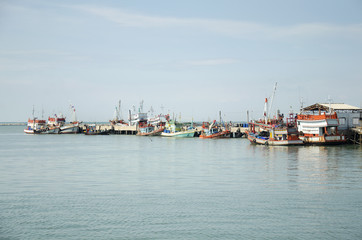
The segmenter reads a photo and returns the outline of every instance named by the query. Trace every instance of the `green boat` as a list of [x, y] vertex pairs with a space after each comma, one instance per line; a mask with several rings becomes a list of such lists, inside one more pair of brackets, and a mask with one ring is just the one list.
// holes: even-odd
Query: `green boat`
[[174, 120], [170, 120], [168, 116], [167, 115], [166, 120], [167, 120], [164, 131], [161, 134], [161, 136], [168, 137], [176, 137], [181, 138], [194, 137], [196, 130], [191, 127], [190, 127], [186, 129], [185, 128], [181, 123], [178, 123]]

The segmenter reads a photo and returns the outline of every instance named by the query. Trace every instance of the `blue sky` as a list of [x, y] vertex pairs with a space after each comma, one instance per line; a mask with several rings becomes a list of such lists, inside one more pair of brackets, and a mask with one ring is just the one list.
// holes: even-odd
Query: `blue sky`
[[45, 116], [61, 112], [69, 117], [68, 105], [70, 100], [76, 107], [79, 119], [85, 121], [107, 121], [113, 117], [114, 108], [120, 98], [124, 117], [133, 105], [137, 106], [143, 99], [145, 110], [152, 108], [157, 112], [163, 111], [182, 115], [183, 121], [195, 120], [202, 121], [216, 119], [220, 109], [226, 121], [246, 120], [246, 111], [250, 110], [252, 117], [257, 118], [262, 117], [264, 99], [272, 94], [274, 83], [278, 82], [273, 108], [288, 114], [289, 108], [298, 111], [301, 97], [306, 105], [327, 101], [329, 95], [333, 102], [345, 103], [361, 107], [362, 101], [362, 1], [235, 1], [231, 0], [215, 1], [71, 1], [14, 1], [0, 2], [0, 121], [26, 121], [35, 105], [36, 115], [41, 116], [42, 108]]

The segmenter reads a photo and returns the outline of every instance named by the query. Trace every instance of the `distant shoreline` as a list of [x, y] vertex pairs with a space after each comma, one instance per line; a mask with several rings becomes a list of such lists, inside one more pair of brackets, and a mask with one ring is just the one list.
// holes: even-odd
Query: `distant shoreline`
[[23, 126], [27, 124], [24, 122], [0, 122], [0, 126]]

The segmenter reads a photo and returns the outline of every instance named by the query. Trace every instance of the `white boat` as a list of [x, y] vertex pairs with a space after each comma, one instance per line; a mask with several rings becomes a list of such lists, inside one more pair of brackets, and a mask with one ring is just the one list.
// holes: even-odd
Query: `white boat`
[[60, 128], [60, 133], [63, 134], [73, 134], [80, 133], [80, 128], [78, 124], [76, 123], [72, 123], [70, 124], [65, 125], [61, 127]]
[[28, 128], [24, 129], [24, 133], [29, 134], [36, 134], [40, 131], [44, 131], [42, 130], [46, 129], [46, 122], [45, 120], [41, 120], [35, 117], [34, 114], [34, 107], [33, 105], [32, 118], [32, 119], [29, 118], [27, 123], [27, 127]]
[[336, 112], [331, 109], [327, 113], [326, 111], [322, 112], [318, 107], [311, 106], [310, 109], [306, 109], [305, 111], [309, 111], [297, 115], [297, 121], [298, 131], [301, 133], [299, 137], [306, 143], [311, 144], [318, 144], [322, 145], [329, 144], [341, 144], [346, 143], [346, 137], [338, 132], [339, 120]]
[[75, 107], [71, 104], [70, 103], [70, 108], [72, 115], [72, 119], [73, 121], [68, 124], [65, 124], [65, 117], [63, 123], [60, 127], [60, 134], [73, 134], [80, 133], [80, 125], [79, 127], [80, 122], [77, 121], [76, 112]]
[[[281, 126], [270, 124], [256, 123], [249, 123], [250, 128], [248, 132], [247, 130], [247, 135], [248, 139], [251, 143], [264, 145], [279, 146], [301, 145], [305, 143], [298, 137], [298, 132], [295, 127]], [[255, 130], [255, 126], [259, 126], [259, 129], [265, 129], [257, 133]]]
[[23, 131], [27, 134], [35, 134], [39, 133], [44, 130], [46, 129], [46, 121], [44, 120], [40, 120], [34, 117], [33, 119], [28, 119], [27, 128]]
[[194, 129], [190, 130], [188, 130], [176, 132], [167, 132], [167, 130], [163, 130], [165, 131], [161, 133], [161, 136], [168, 137], [174, 137], [183, 138], [194, 137], [196, 130]]

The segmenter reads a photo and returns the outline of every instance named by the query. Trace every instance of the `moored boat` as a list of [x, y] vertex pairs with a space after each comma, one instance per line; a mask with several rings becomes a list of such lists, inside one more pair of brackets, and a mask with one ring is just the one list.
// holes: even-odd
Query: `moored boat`
[[109, 132], [111, 131], [107, 130], [96, 129], [96, 125], [86, 125], [86, 129], [84, 134], [87, 135], [108, 135], [111, 133]]
[[150, 124], [140, 125], [139, 128], [139, 129], [137, 133], [138, 136], [160, 136], [164, 130], [164, 127], [157, 127]]
[[[277, 125], [271, 125], [259, 123], [249, 123], [249, 131], [245, 132], [247, 133], [248, 140], [252, 143], [265, 145], [278, 146], [303, 145], [303, 141], [298, 137], [298, 132], [296, 128], [292, 127]], [[258, 132], [255, 130], [257, 125], [262, 130]]]
[[168, 130], [163, 130], [165, 131], [161, 133], [161, 136], [167, 137], [171, 137], [184, 138], [194, 137], [195, 135], [196, 130], [192, 129], [190, 130], [185, 130], [181, 131], [171, 132]]
[[182, 124], [177, 122], [174, 120], [169, 119], [169, 117], [167, 114], [166, 119], [166, 123], [164, 131], [161, 134], [161, 136], [168, 137], [186, 138], [190, 137], [194, 137], [195, 135], [196, 130], [192, 127], [182, 126]]
[[313, 108], [306, 110], [310, 112], [303, 112], [297, 115], [297, 122], [298, 130], [300, 133], [300, 139], [309, 144], [327, 145], [334, 144], [342, 144], [346, 143], [346, 137], [338, 132], [339, 120], [336, 112], [331, 109], [327, 112], [321, 112], [321, 109]]
[[231, 133], [230, 130], [221, 127], [216, 125], [216, 120], [214, 120], [210, 125], [208, 122], [204, 122], [202, 126], [202, 130], [200, 135], [199, 138], [204, 138], [202, 139], [211, 138], [229, 138]]
[[34, 117], [33, 119], [28, 119], [27, 128], [23, 131], [27, 134], [35, 134], [39, 133], [44, 130], [46, 129], [46, 122], [45, 120], [41, 120]]
[[81, 132], [80, 129], [80, 123], [77, 119], [76, 112], [74, 105], [70, 104], [70, 110], [72, 115], [72, 119], [73, 121], [68, 124], [65, 124], [65, 119], [64, 117], [64, 121], [60, 127], [60, 134], [76, 134]]
[[[268, 98], [266, 98], [264, 108], [264, 119], [262, 120], [251, 122], [249, 124], [249, 130], [246, 132], [248, 139], [251, 143], [258, 144], [276, 146], [302, 145], [303, 141], [299, 138], [299, 134], [296, 127], [296, 118], [291, 110], [288, 117], [286, 118], [286, 122], [284, 122], [284, 114], [282, 114], [278, 111], [276, 116], [272, 120], [270, 117], [270, 113], [272, 105], [268, 106]], [[273, 99], [275, 92], [276, 88], [276, 84], [275, 84], [273, 93], [271, 99]]]
[[46, 121], [44, 120], [38, 119], [34, 114], [34, 107], [33, 105], [32, 115], [32, 119], [29, 118], [27, 123], [27, 127], [28, 128], [24, 129], [24, 133], [29, 134], [36, 134], [40, 132], [38, 131], [44, 131], [42, 130], [46, 129]]
[[51, 126], [47, 125], [47, 126], [41, 129], [37, 130], [35, 130], [35, 133], [38, 134], [59, 134], [60, 130], [60, 127], [58, 126]]
[[69, 124], [67, 124], [65, 125], [60, 127], [60, 132], [58, 133], [63, 134], [75, 134], [80, 133], [80, 127], [78, 122], [73, 122]]

